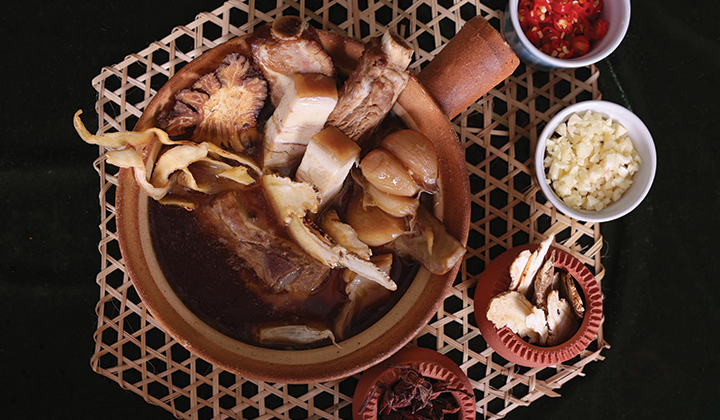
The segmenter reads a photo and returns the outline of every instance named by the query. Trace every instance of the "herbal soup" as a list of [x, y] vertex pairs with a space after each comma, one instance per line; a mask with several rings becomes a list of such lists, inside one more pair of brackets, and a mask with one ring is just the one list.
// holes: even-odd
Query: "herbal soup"
[[274, 348], [299, 349], [336, 344], [372, 325], [399, 300], [421, 265], [434, 274], [444, 275], [458, 263], [466, 250], [431, 212], [433, 195], [437, 193], [438, 163], [432, 139], [406, 128], [390, 110], [411, 77], [407, 70], [413, 51], [406, 42], [391, 32], [368, 42], [356, 66], [347, 79], [340, 79], [332, 59], [319, 41], [314, 29], [296, 17], [283, 17], [257, 31], [217, 67], [177, 93], [157, 119], [157, 127], [145, 131], [92, 136], [75, 114], [75, 126], [84, 141], [113, 149], [106, 156], [109, 164], [133, 169], [136, 182], [152, 199], [149, 208], [152, 241], [163, 272], [184, 303], [207, 323], [228, 335], [251, 344]]

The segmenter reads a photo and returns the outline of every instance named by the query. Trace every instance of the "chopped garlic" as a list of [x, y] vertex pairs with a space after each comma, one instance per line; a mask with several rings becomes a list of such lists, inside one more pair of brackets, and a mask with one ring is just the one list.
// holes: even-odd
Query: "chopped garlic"
[[546, 169], [547, 183], [566, 204], [575, 209], [599, 211], [618, 200], [631, 185], [633, 176], [640, 168], [642, 161], [633, 146], [632, 141], [627, 135], [627, 129], [617, 122], [588, 110], [584, 115], [572, 114], [566, 123], [561, 123], [555, 130], [556, 136], [546, 141], [546, 157], [543, 162]]

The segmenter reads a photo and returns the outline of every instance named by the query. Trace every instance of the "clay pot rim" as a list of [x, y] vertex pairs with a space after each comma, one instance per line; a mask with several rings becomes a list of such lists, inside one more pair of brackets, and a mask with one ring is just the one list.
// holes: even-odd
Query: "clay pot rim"
[[[450, 392], [460, 405], [459, 418], [468, 420], [476, 418], [476, 400], [471, 382], [467, 376], [454, 361], [436, 351], [430, 349], [417, 347], [406, 348], [401, 350], [388, 359], [384, 364], [375, 366], [364, 373], [357, 385], [353, 398], [352, 410], [354, 420], [372, 420], [377, 419], [377, 414], [367, 413], [360, 414], [359, 409], [367, 400], [370, 405], [376, 403], [380, 397], [379, 393], [368, 400], [369, 394], [380, 381], [388, 382], [382, 378], [387, 376], [394, 377], [387, 374], [391, 371], [400, 370], [390, 365], [403, 365], [410, 364], [417, 368], [436, 369], [441, 373], [451, 377], [453, 381], [462, 386], [472, 397], [460, 398], [456, 392]], [[441, 375], [433, 375], [432, 377]]]
[[[578, 355], [590, 345], [596, 336], [603, 319], [603, 311], [602, 292], [596, 278], [584, 264], [567, 252], [554, 246], [550, 246], [550, 252], [556, 251], [555, 267], [568, 271], [583, 291], [585, 311], [581, 324], [575, 334], [563, 343], [549, 347], [538, 346], [525, 341], [508, 327], [498, 329], [486, 316], [490, 299], [508, 288], [510, 279], [509, 274], [509, 266], [517, 255], [524, 250], [533, 251], [538, 248], [539, 244], [527, 244], [510, 249], [494, 259], [481, 275], [474, 299], [474, 311], [477, 323], [483, 337], [496, 352], [513, 363], [529, 367], [547, 367], [566, 361]], [[493, 263], [503, 264], [500, 269], [496, 266], [492, 267]], [[486, 277], [493, 274], [492, 278]]]

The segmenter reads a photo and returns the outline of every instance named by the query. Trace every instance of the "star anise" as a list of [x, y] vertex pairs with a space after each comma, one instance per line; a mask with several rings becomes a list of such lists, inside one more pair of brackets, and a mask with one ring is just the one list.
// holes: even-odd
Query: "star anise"
[[378, 418], [382, 420], [443, 420], [446, 414], [454, 414], [460, 410], [459, 404], [453, 396], [448, 394], [452, 392], [458, 392], [469, 395], [465, 390], [451, 387], [449, 382], [425, 377], [410, 365], [388, 365], [388, 367], [401, 370], [398, 381], [391, 385], [377, 385], [373, 387], [360, 409], [359, 415], [365, 411], [370, 400], [379, 393], [378, 408]]

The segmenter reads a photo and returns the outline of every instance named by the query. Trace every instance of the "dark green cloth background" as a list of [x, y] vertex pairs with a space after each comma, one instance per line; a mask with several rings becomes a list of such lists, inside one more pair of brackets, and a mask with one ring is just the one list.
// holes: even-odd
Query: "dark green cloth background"
[[[10, 419], [72, 417], [78, 419], [172, 419], [171, 415], [91, 371], [89, 361], [94, 348], [95, 304], [100, 291], [94, 281], [101, 260], [98, 251], [98, 178], [91, 165], [98, 149], [83, 144], [72, 130], [71, 116], [80, 107], [91, 123], [96, 95], [89, 82], [103, 66], [115, 63], [168, 34], [174, 26], [192, 21], [199, 12], [220, 6], [221, 1], [133, 1], [53, 2], [25, 1], [5, 2], [0, 17], [0, 249], [0, 417]], [[720, 285], [717, 242], [720, 195], [717, 179], [720, 137], [718, 129], [720, 56], [718, 9], [714, 2], [635, 1], [629, 32], [619, 49], [601, 64], [600, 88], [606, 99], [627, 106], [643, 119], [655, 138], [659, 162], [654, 185], [645, 201], [630, 215], [601, 227], [606, 241], [603, 252], [607, 275], [604, 282], [606, 338], [612, 345], [605, 362], [588, 365], [586, 377], [575, 379], [561, 390], [562, 399], [546, 398], [509, 414], [508, 419], [569, 418], [602, 419], [635, 418], [720, 418], [718, 336], [720, 332]]]

